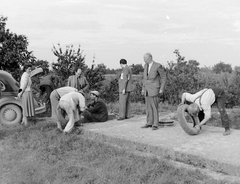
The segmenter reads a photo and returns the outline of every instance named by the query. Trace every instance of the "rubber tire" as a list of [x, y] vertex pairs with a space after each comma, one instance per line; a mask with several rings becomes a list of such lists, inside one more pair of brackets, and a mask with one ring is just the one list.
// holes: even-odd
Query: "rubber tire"
[[[13, 104], [8, 104], [3, 106], [2, 106], [0, 110], [0, 123], [4, 125], [10, 126], [18, 124], [20, 124], [20, 123], [22, 119], [22, 111], [21, 107], [17, 106], [19, 105]], [[6, 115], [4, 114], [8, 112], [8, 111], [12, 111], [14, 112], [16, 117], [11, 121], [10, 121], [4, 117]]]
[[[189, 126], [187, 122], [184, 113], [185, 115], [186, 108], [189, 106], [186, 104], [182, 104], [184, 105], [179, 106], [177, 110], [177, 115], [179, 123], [182, 128], [187, 134], [192, 135], [197, 135], [200, 131], [193, 127]], [[199, 124], [199, 120], [198, 117], [195, 117], [191, 116], [194, 122], [194, 124]]]

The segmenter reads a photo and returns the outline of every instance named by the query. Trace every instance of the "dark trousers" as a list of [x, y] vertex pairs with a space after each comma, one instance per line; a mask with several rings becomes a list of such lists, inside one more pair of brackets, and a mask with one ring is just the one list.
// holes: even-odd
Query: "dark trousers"
[[84, 110], [82, 114], [84, 118], [84, 121], [89, 122], [102, 122], [101, 119], [99, 119], [97, 115], [92, 113], [87, 110]]
[[42, 85], [41, 87], [40, 85], [41, 94], [42, 96], [45, 92], [46, 94], [46, 96], [47, 104], [49, 108], [50, 114], [52, 110], [51, 111], [51, 106], [50, 95], [52, 91], [53, 91], [51, 86], [47, 85]]
[[150, 125], [158, 127], [159, 125], [159, 114], [158, 110], [159, 104], [159, 100], [158, 96], [155, 96], [151, 97], [153, 96], [149, 97], [151, 96], [146, 96], [145, 99], [146, 103], [145, 107], [146, 106], [147, 123], [147, 125]]
[[[230, 119], [229, 119], [225, 108], [225, 104], [227, 97], [224, 91], [223, 90], [216, 96], [215, 97], [215, 103], [217, 104], [218, 110], [220, 114], [222, 123], [222, 126], [225, 128], [229, 128], [230, 126]], [[198, 115], [200, 122], [204, 119], [204, 112], [202, 111], [200, 111]]]
[[130, 116], [130, 92], [126, 92], [126, 94], [119, 93], [119, 117], [122, 118], [129, 118]]

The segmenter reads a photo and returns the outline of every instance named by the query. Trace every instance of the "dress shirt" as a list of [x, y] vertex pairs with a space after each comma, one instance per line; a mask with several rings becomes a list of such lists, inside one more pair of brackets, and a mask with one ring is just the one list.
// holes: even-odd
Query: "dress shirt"
[[70, 92], [75, 92], [79, 91], [75, 88], [68, 86], [64, 87], [63, 87], [56, 89], [56, 90], [60, 97], [61, 97], [66, 94]]
[[[211, 106], [215, 101], [215, 95], [212, 89], [204, 89], [194, 94], [186, 93], [185, 98], [186, 100], [190, 102], [195, 102], [199, 106], [200, 110], [203, 110], [206, 117], [211, 117]], [[201, 95], [201, 98], [197, 98], [200, 97]]]
[[70, 92], [64, 95], [60, 98], [60, 101], [64, 101], [68, 102], [73, 110], [75, 111], [77, 110], [77, 106], [79, 106], [80, 110], [83, 111], [85, 110], [85, 100], [84, 96], [80, 93], [76, 92]]
[[150, 71], [152, 66], [153, 62], [152, 62], [148, 64], [148, 69], [147, 73], [148, 75]]

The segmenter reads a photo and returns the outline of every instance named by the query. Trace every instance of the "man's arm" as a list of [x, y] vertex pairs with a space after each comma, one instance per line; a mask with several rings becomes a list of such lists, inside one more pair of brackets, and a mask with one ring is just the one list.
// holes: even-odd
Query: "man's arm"
[[124, 87], [125, 86], [123, 90], [123, 94], [125, 94], [129, 80], [130, 80], [132, 73], [131, 75], [131, 70], [128, 66], [128, 68], [124, 70], [124, 74], [122, 75], [126, 75], [127, 79], [125, 81]]
[[200, 127], [206, 123], [207, 123], [207, 122], [211, 117], [211, 106], [205, 107], [204, 106], [202, 107], [204, 114], [204, 118], [200, 123], [199, 125]]
[[95, 106], [90, 106], [90, 108], [88, 108], [88, 111], [92, 113], [95, 113], [99, 111], [100, 108], [101, 110], [101, 103], [97, 102], [93, 105]]
[[161, 85], [159, 93], [163, 93], [164, 91], [165, 86], [167, 78], [166, 74], [166, 70], [165, 69], [161, 64], [159, 68], [158, 67], [158, 72], [160, 77], [160, 81]]
[[82, 89], [84, 92], [89, 89], [89, 85], [90, 86], [88, 81], [87, 80], [85, 76], [84, 78], [85, 84], [86, 84], [84, 88]]

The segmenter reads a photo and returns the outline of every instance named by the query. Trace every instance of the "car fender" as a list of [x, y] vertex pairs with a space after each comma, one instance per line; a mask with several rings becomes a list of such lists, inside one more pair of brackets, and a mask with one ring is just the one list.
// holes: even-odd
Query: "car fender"
[[5, 105], [8, 104], [15, 104], [22, 108], [22, 103], [21, 99], [17, 99], [14, 97], [3, 97], [5, 98], [1, 98], [0, 101], [0, 108]]

